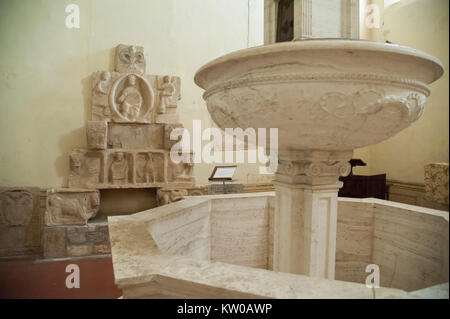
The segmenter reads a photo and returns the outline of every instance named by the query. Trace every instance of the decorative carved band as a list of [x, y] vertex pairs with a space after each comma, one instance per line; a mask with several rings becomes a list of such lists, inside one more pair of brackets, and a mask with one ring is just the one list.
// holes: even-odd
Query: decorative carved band
[[316, 185], [335, 184], [338, 180], [339, 176], [347, 176], [351, 170], [351, 166], [349, 162], [352, 152], [340, 152], [336, 153], [330, 152], [307, 151], [298, 153], [300, 156], [293, 155], [284, 156], [281, 153], [278, 168], [276, 175], [276, 181], [292, 184], [303, 184]]
[[246, 86], [285, 82], [285, 83], [294, 82], [337, 82], [335, 81], [350, 82], [354, 81], [363, 82], [380, 83], [382, 84], [388, 82], [390, 86], [395, 86], [418, 91], [426, 96], [429, 96], [430, 92], [429, 88], [422, 82], [388, 75], [359, 73], [291, 73], [293, 74], [261, 75], [253, 74], [237, 79], [235, 79], [220, 83], [207, 89], [203, 95], [203, 99], [207, 99], [211, 95], [229, 89], [242, 87]]

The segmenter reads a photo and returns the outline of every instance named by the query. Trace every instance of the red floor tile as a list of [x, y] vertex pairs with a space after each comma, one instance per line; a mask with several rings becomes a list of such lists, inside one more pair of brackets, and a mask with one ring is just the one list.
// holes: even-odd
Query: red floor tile
[[[86, 258], [65, 260], [42, 261], [31, 259], [12, 259], [4, 261], [0, 261], [0, 298], [117, 298], [122, 295], [122, 291], [115, 285], [114, 281], [112, 261], [111, 257], [105, 257], [101, 258]], [[78, 265], [80, 272], [80, 288], [72, 288], [70, 289], [66, 287], [66, 278], [71, 274], [66, 272], [66, 266], [70, 264], [74, 264]]]

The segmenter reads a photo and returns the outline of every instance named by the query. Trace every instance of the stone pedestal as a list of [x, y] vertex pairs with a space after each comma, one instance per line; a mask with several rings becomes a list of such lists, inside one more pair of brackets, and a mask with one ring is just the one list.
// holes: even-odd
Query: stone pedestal
[[274, 270], [279, 271], [307, 275], [322, 278], [334, 279], [337, 214], [337, 193], [342, 184], [338, 180], [339, 176], [345, 176], [349, 174], [351, 168], [348, 162], [352, 155], [352, 151], [338, 152], [316, 151], [299, 151], [295, 152], [281, 152], [279, 156], [279, 165], [274, 183], [276, 191], [276, 206], [274, 224]]

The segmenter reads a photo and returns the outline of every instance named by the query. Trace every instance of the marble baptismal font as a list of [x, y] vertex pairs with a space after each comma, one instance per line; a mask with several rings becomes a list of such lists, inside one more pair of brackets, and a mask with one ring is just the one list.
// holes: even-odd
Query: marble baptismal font
[[[212, 119], [221, 128], [278, 128], [278, 146], [276, 150], [267, 140], [268, 152], [278, 152], [278, 165], [274, 182], [276, 193], [192, 197], [172, 204], [130, 216], [109, 217], [109, 223], [116, 283], [124, 290], [124, 297], [233, 298], [267, 297], [272, 298], [374, 298], [437, 296], [442, 290], [448, 295], [448, 235], [448, 218], [437, 211], [427, 212], [412, 207], [405, 209], [385, 201], [371, 199], [355, 201], [338, 199], [339, 177], [350, 173], [350, 161], [354, 149], [378, 143], [393, 136], [420, 118], [430, 91], [428, 85], [443, 76], [443, 67], [440, 61], [429, 54], [399, 45], [359, 40], [359, 1], [317, 1], [305, 0], [283, 1], [265, 0], [265, 45], [237, 51], [218, 58], [200, 68], [193, 79], [205, 91], [203, 96]], [[380, 264], [382, 275], [381, 286], [397, 288], [367, 288], [364, 284], [362, 265]], [[279, 33], [279, 10], [285, 1], [293, 6], [292, 36]], [[117, 113], [128, 111], [132, 115], [112, 114], [118, 118], [134, 116], [132, 109], [152, 97], [133, 97], [124, 107], [120, 97], [111, 103], [118, 103]], [[134, 80], [124, 77], [114, 89], [122, 91]], [[438, 284], [445, 284], [422, 292], [406, 293]], [[405, 241], [394, 235], [391, 226], [403, 234]], [[420, 245], [413, 235], [414, 231], [420, 232]], [[422, 222], [425, 227], [420, 231], [414, 228]], [[158, 86], [162, 88], [169, 82], [164, 79]], [[438, 276], [428, 282], [431, 273]], [[127, 238], [132, 232], [134, 239]]]

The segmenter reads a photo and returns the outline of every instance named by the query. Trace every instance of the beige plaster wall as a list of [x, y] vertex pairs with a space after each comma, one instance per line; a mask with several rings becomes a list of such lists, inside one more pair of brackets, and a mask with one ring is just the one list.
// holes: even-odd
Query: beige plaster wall
[[[193, 119], [200, 119], [204, 128], [213, 125], [202, 97], [202, 90], [193, 83], [193, 76], [198, 68], [209, 61], [229, 52], [263, 43], [263, 0], [257, 0], [97, 0], [93, 1], [85, 0], [62, 1], [56, 0], [0, 0], [0, 186], [22, 186], [59, 187], [67, 185], [68, 167], [68, 152], [77, 147], [86, 147], [85, 126], [90, 114], [90, 90], [89, 75], [98, 70], [113, 70], [114, 47], [120, 43], [145, 46], [147, 58], [147, 73], [180, 75], [182, 80], [182, 99], [179, 104], [179, 113], [186, 128], [191, 129]], [[258, 164], [241, 165], [234, 176], [241, 182], [250, 183], [270, 180], [270, 176], [258, 175]], [[70, 3], [78, 4], [80, 11], [80, 29], [67, 29], [65, 25], [65, 6]], [[197, 182], [206, 183], [213, 165], [200, 164], [195, 166]]]
[[356, 168], [355, 173], [372, 174], [387, 173], [387, 178], [407, 182], [424, 183], [424, 165], [430, 162], [449, 162], [449, 41], [449, 4], [448, 0], [402, 0], [384, 9], [384, 39], [398, 44], [404, 45], [424, 51], [433, 55], [440, 59], [444, 65], [445, 73], [441, 79], [430, 85], [431, 93], [422, 116], [419, 120], [397, 135], [379, 144], [355, 151], [355, 157], [364, 159], [368, 164], [368, 168]]

